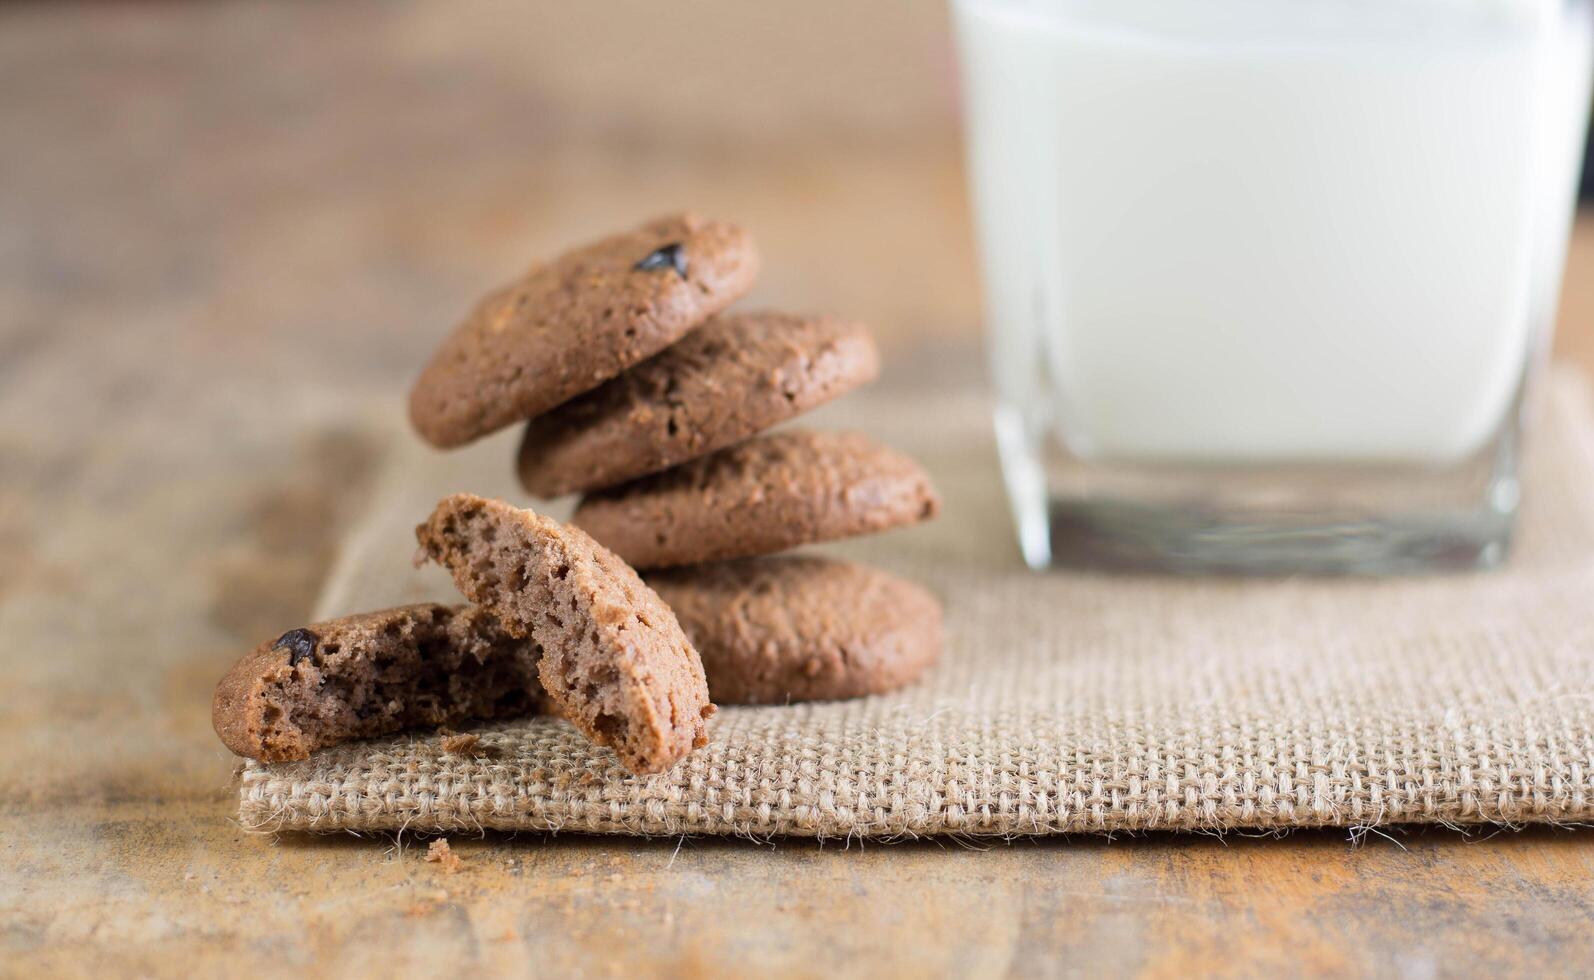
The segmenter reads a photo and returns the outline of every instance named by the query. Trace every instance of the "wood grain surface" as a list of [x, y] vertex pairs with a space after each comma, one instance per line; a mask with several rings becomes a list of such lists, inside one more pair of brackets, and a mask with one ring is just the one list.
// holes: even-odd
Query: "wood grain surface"
[[[952, 840], [876, 846], [491, 835], [450, 841], [463, 866], [450, 875], [409, 838], [262, 839], [235, 828], [234, 761], [209, 732], [209, 693], [239, 653], [301, 620], [382, 456], [371, 414], [401, 411], [403, 388], [428, 348], [478, 293], [552, 248], [681, 204], [744, 221], [761, 239], [766, 269], [751, 303], [845, 312], [871, 321], [885, 341], [888, 385], [974, 357], [977, 295], [956, 133], [955, 82], [940, 4], [521, 2], [443, 4], [25, 4], [0, 6], [0, 659], [0, 973], [188, 976], [478, 972], [541, 975], [731, 975], [1370, 974], [1419, 977], [1474, 973], [1579, 974], [1594, 960], [1594, 854], [1583, 831], [1202, 838], [1156, 836], [971, 846]], [[1594, 368], [1594, 228], [1576, 239], [1559, 342], [1564, 355]]]

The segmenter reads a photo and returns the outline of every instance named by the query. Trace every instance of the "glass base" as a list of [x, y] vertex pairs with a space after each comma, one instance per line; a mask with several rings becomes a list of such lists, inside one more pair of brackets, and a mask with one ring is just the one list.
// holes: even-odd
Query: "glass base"
[[1480, 569], [1500, 564], [1508, 553], [1519, 498], [1516, 470], [1519, 425], [1515, 411], [1485, 448], [1454, 464], [1212, 466], [1114, 463], [1082, 460], [1069, 454], [1044, 432], [1025, 426], [1019, 412], [998, 409], [996, 427], [1004, 472], [1024, 560], [1033, 568], [1068, 567], [1191, 574], [1276, 575], [1384, 575]]

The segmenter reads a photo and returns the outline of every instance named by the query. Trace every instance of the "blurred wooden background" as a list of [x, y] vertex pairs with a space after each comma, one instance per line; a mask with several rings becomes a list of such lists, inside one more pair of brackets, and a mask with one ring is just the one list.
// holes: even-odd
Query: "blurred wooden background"
[[[45, 3], [0, 5], [0, 656], [7, 698], [0, 720], [0, 950], [8, 970], [177, 974], [235, 969], [243, 956], [263, 973], [424, 968], [711, 974], [755, 969], [812, 974], [1131, 972], [1174, 974], [1243, 965], [1282, 973], [1548, 971], [1591, 961], [1594, 861], [1582, 835], [1544, 830], [1477, 843], [1438, 830], [1352, 848], [1340, 834], [1300, 834], [1283, 841], [1175, 839], [1018, 843], [971, 851], [954, 842], [861, 848], [525, 837], [456, 841], [468, 871], [451, 877], [384, 840], [260, 840], [233, 828], [232, 760], [209, 732], [209, 690], [237, 653], [301, 620], [380, 456], [370, 413], [399, 412], [404, 385], [429, 348], [477, 294], [551, 249], [683, 204], [743, 222], [760, 238], [766, 270], [750, 303], [844, 312], [870, 320], [887, 345], [887, 383], [976, 362], [977, 296], [957, 137], [954, 70], [941, 3], [536, 2], [355, 3]], [[1594, 368], [1594, 230], [1581, 228], [1573, 249], [1559, 349]]]

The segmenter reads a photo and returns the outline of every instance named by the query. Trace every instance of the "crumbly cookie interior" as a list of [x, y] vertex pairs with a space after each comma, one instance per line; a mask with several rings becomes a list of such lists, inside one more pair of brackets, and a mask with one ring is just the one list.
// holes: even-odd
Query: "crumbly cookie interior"
[[444, 613], [435, 617], [399, 619], [349, 635], [339, 632], [323, 637], [315, 656], [267, 679], [257, 695], [261, 702], [261, 743], [267, 758], [302, 759], [317, 748], [353, 739], [388, 734], [412, 727], [457, 724], [469, 719], [508, 717], [536, 712], [540, 703], [536, 670], [537, 652], [532, 645], [497, 628], [480, 615], [467, 619]]
[[[603, 587], [615, 593], [605, 602], [591, 592], [592, 584], [610, 579], [600, 568], [579, 577], [589, 588], [577, 586], [576, 565], [596, 559], [574, 553], [558, 536], [537, 534], [532, 528], [501, 520], [481, 507], [459, 507], [442, 522], [433, 541], [442, 548], [441, 560], [451, 568], [467, 596], [495, 612], [507, 631], [530, 636], [540, 648], [539, 678], [562, 715], [597, 741], [609, 747], [634, 771], [653, 770], [660, 752], [660, 724], [649, 725], [641, 714], [648, 695], [617, 667], [616, 656], [626, 656], [626, 632], [650, 630], [653, 625], [638, 608], [639, 599], [626, 593], [624, 581]], [[654, 720], [671, 725], [699, 723], [678, 718], [671, 702], [668, 717]]]

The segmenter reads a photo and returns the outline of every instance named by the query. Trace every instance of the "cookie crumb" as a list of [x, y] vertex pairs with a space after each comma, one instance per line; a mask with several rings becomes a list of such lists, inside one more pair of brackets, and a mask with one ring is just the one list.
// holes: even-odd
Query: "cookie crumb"
[[443, 731], [442, 748], [445, 753], [455, 755], [465, 755], [476, 754], [480, 740], [478, 735], [470, 733], [455, 733]]
[[439, 838], [429, 844], [425, 858], [426, 862], [439, 864], [443, 872], [449, 874], [457, 873], [463, 865], [463, 860], [453, 853], [446, 838]]

